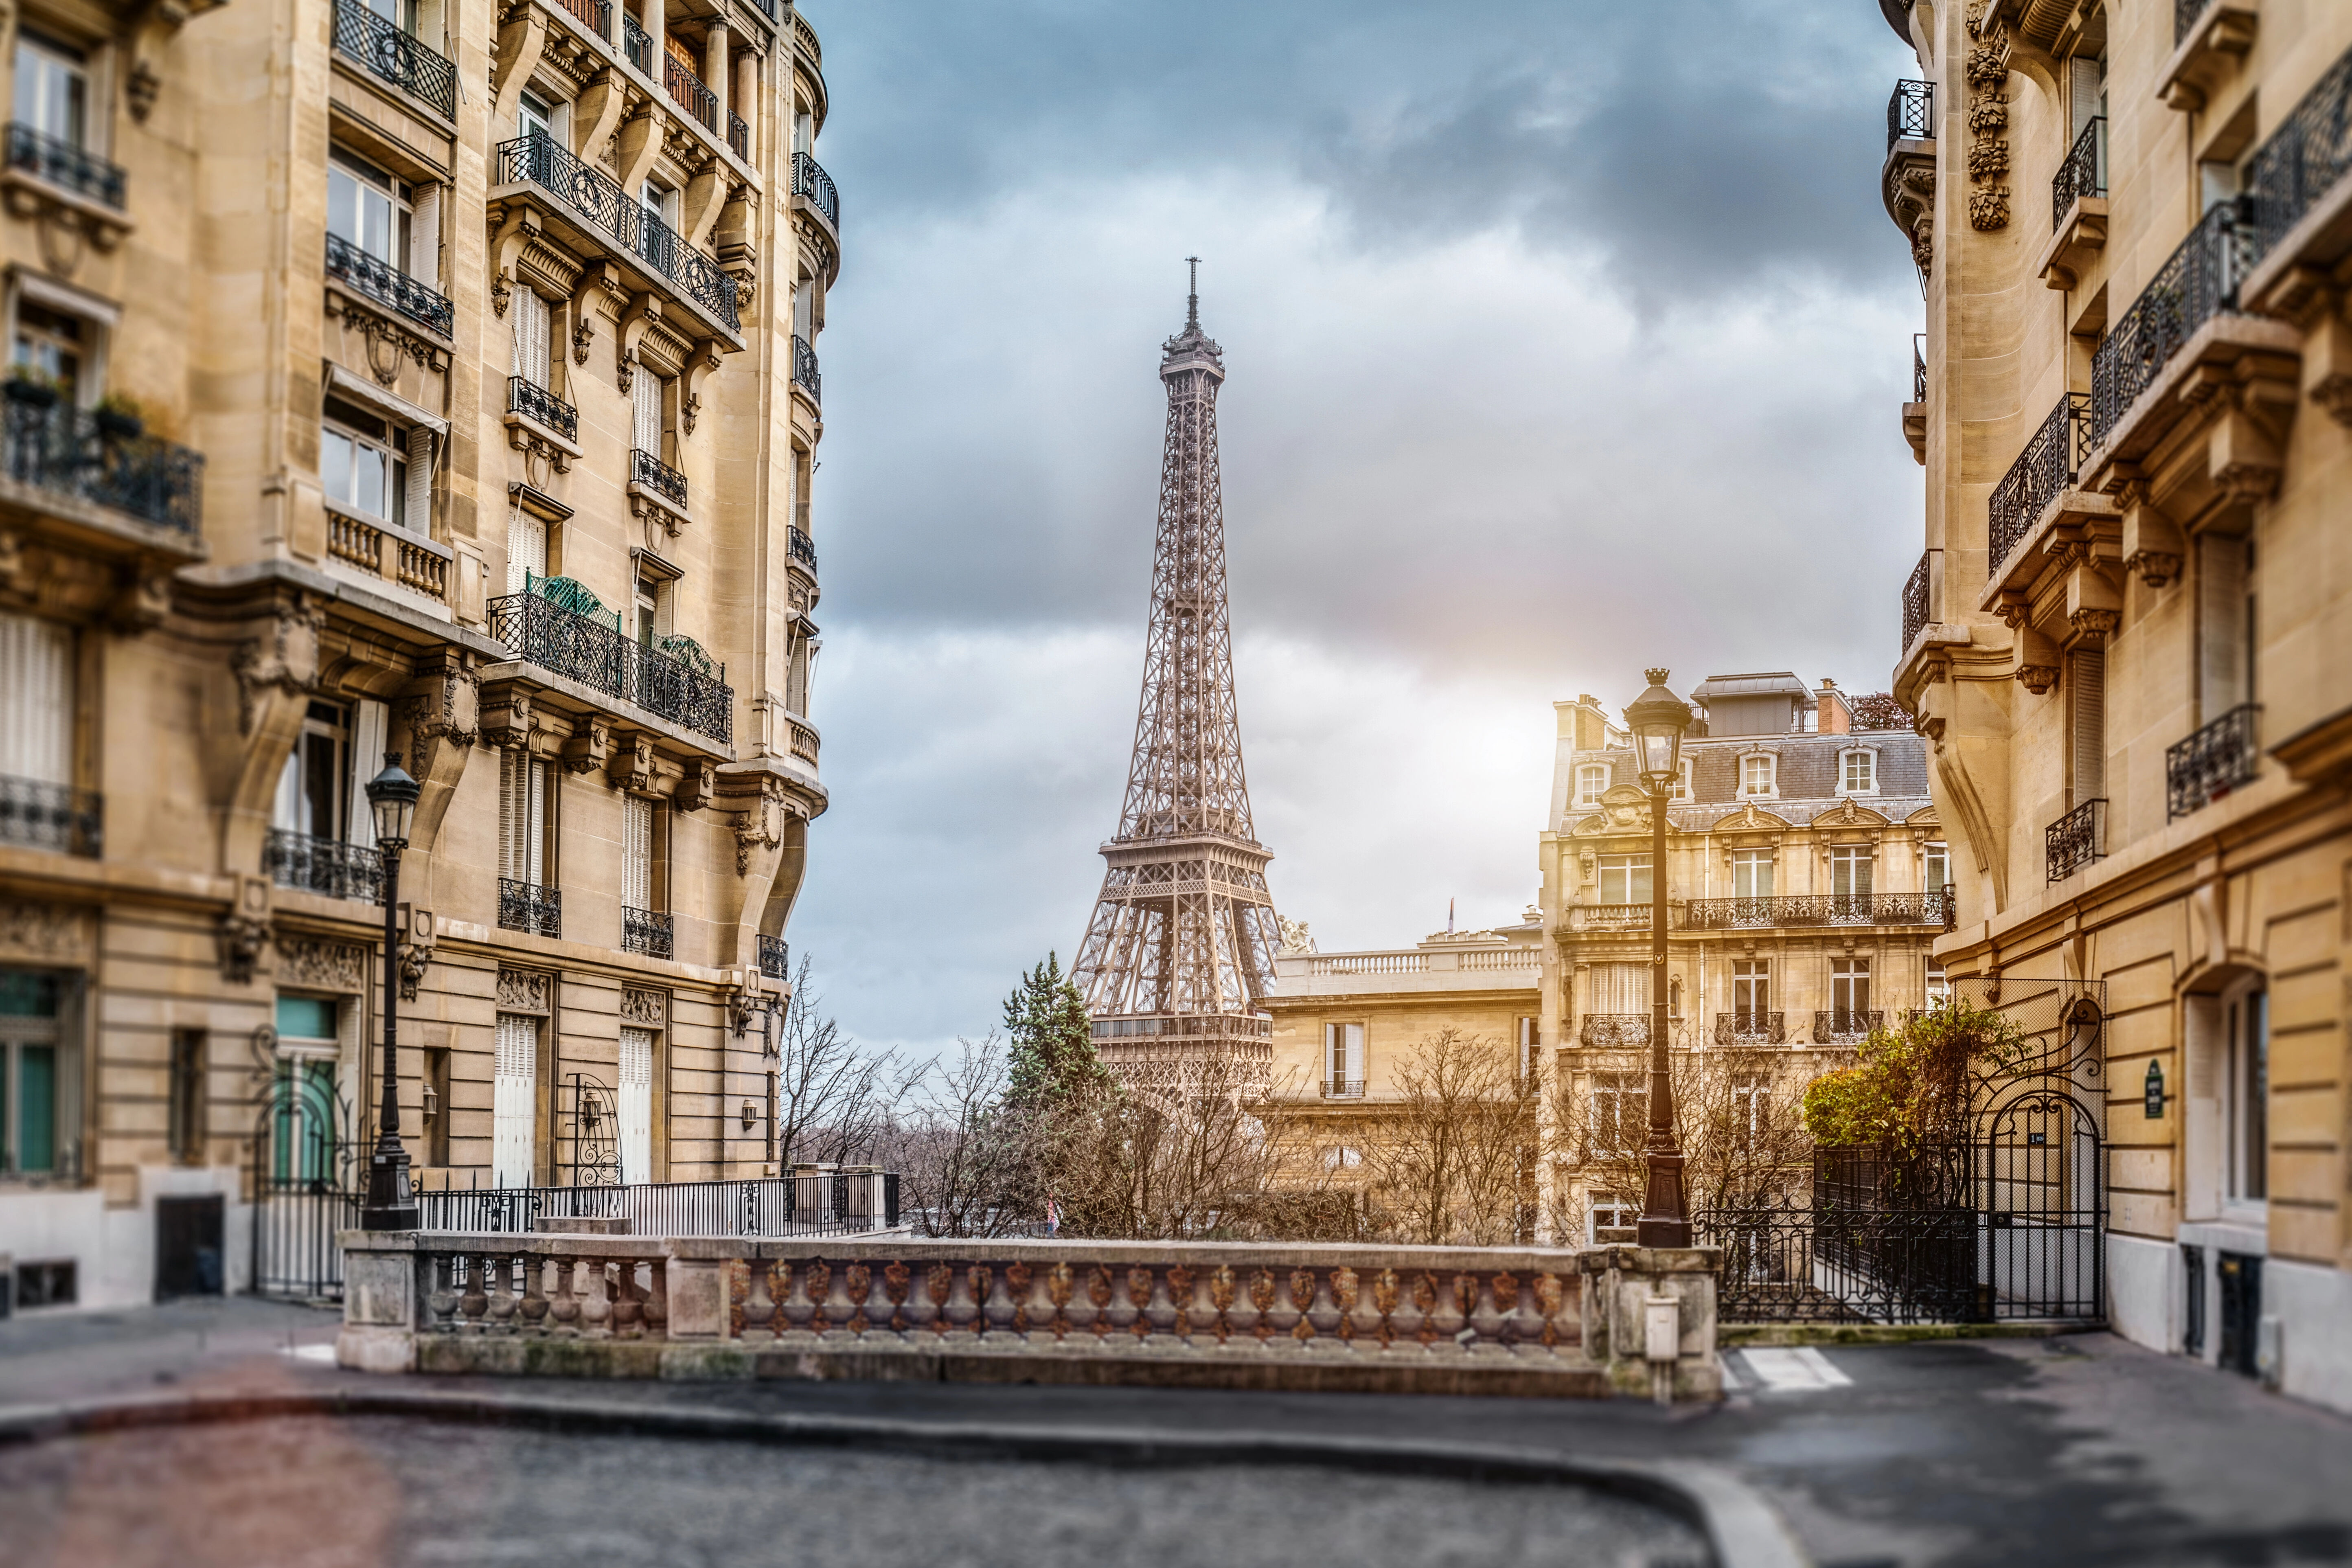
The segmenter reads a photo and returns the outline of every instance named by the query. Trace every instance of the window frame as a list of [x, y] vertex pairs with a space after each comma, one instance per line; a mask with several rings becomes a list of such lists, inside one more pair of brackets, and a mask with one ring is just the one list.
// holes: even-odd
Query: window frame
[[[1599, 805], [1601, 796], [1612, 786], [1613, 769], [1606, 763], [1578, 763], [1576, 770], [1576, 805], [1583, 807]], [[1591, 775], [1599, 774], [1597, 784], [1592, 782]]]
[[[85, 153], [102, 156], [108, 148], [96, 144], [95, 134], [109, 120], [98, 101], [97, 87], [102, 79], [101, 62], [91, 58], [102, 53], [102, 47], [75, 46], [50, 33], [20, 24], [16, 41], [16, 58], [12, 66], [13, 115], [16, 122]], [[78, 101], [71, 102], [68, 128], [62, 132], [51, 129], [42, 117], [47, 94], [38, 90], [52, 74], [79, 87]], [[25, 98], [28, 60], [51, 68], [33, 76], [37, 102], [28, 113]]]
[[[353, 404], [331, 395], [321, 405], [319, 470], [322, 492], [331, 507], [375, 526], [422, 535], [429, 531], [413, 527], [406, 517], [409, 457], [399, 423], [389, 416], [373, 415]], [[333, 494], [329, 489], [329, 462], [330, 442], [342, 441], [352, 451], [351, 471], [354, 488], [359, 468], [356, 458], [361, 451], [378, 452], [389, 460], [383, 473], [389, 510], [383, 513], [370, 512], [360, 501]], [[358, 429], [352, 419], [331, 412], [338, 405], [381, 426], [383, 434]]]
[[2221, 1196], [2225, 1204], [2242, 1212], [2268, 1212], [2268, 1156], [2271, 1150], [2270, 1068], [2273, 1033], [2266, 978], [2258, 976], [2239, 981], [2221, 994]]
[[[360, 250], [410, 278], [419, 275], [412, 265], [415, 233], [415, 184], [341, 146], [331, 147], [328, 162], [327, 231]], [[365, 232], [364, 211], [360, 204], [372, 193], [382, 198], [389, 228], [384, 253], [371, 248], [362, 236], [339, 232], [336, 227], [336, 181], [339, 175], [350, 183], [355, 194], [352, 215], [357, 227]]]
[[[1640, 881], [1649, 881], [1654, 874], [1651, 854], [1647, 851], [1596, 855], [1594, 883], [1597, 903], [1615, 907], [1639, 907], [1654, 901], [1654, 887], [1638, 889]], [[1612, 875], [1622, 877], [1626, 894], [1622, 900], [1608, 897]]]
[[[1770, 752], [1753, 752], [1744, 753], [1739, 757], [1738, 795], [1741, 799], [1761, 799], [1777, 798], [1777, 756]], [[1761, 771], [1764, 784], [1760, 790], [1751, 784], [1751, 773], [1759, 766]]]
[[[78, 1180], [81, 1127], [81, 1060], [75, 1028], [70, 1027], [76, 998], [74, 974], [11, 964], [0, 969], [0, 975], [28, 976], [36, 986], [46, 986], [48, 1011], [0, 1015], [0, 1180], [41, 1184]], [[24, 1161], [26, 1053], [47, 1052], [47, 1164], [27, 1168]]]
[[[1854, 747], [1843, 750], [1839, 752], [1837, 794], [1843, 797], [1874, 796], [1880, 793], [1877, 766], [1879, 759], [1877, 749], [1869, 747]], [[1867, 782], [1858, 784], [1853, 782], [1853, 773], [1856, 763], [1862, 763], [1868, 773]]]

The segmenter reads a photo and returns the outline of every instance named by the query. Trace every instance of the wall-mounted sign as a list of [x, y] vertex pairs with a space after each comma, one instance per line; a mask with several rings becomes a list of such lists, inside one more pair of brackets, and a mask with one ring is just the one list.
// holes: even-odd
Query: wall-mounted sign
[[2144, 1108], [2146, 1120], [2159, 1120], [2163, 1118], [2166, 1097], [2164, 1079], [2159, 1062], [2151, 1059], [2144, 1081], [2145, 1103]]

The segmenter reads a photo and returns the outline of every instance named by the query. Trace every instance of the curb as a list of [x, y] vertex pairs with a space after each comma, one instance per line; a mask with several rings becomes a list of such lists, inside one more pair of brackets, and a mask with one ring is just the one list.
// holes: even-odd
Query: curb
[[1755, 1491], [1716, 1466], [1679, 1461], [1650, 1463], [1576, 1458], [1525, 1448], [1255, 1433], [1165, 1432], [1134, 1428], [905, 1420], [792, 1413], [764, 1414], [443, 1391], [347, 1389], [339, 1391], [153, 1394], [0, 1408], [0, 1443], [34, 1443], [60, 1437], [173, 1426], [307, 1415], [383, 1415], [524, 1426], [547, 1431], [587, 1431], [869, 1448], [966, 1460], [1003, 1458], [1118, 1464], [1235, 1465], [1292, 1463], [1487, 1481], [1572, 1482], [1658, 1506], [1696, 1526], [1706, 1537], [1719, 1568], [1811, 1568], [1811, 1561], [1768, 1503]]
[[2033, 1339], [2108, 1331], [2106, 1322], [2066, 1320], [2023, 1320], [2000, 1322], [1949, 1324], [1726, 1323], [1718, 1326], [1718, 1349], [1842, 1344], [1889, 1344], [1976, 1339]]

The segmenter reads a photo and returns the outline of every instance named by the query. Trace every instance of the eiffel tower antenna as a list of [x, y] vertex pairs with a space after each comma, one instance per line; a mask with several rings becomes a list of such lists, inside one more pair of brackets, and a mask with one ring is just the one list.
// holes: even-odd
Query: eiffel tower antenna
[[1184, 331], [1165, 342], [1160, 373], [1168, 398], [1147, 648], [1129, 776], [1117, 835], [1101, 847], [1108, 871], [1073, 973], [1093, 1018], [1095, 1038], [1106, 1065], [1139, 1089], [1230, 1093], [1264, 1089], [1271, 1077], [1270, 1022], [1262, 1009], [1280, 935], [1264, 869], [1273, 857], [1255, 837], [1241, 752], [1231, 653], [1215, 406], [1224, 373], [1221, 349], [1198, 324], [1197, 258], [1187, 258], [1194, 276]]

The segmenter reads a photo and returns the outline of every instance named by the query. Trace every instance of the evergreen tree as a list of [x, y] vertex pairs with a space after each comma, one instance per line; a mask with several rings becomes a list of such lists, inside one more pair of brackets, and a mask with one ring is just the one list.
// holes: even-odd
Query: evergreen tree
[[1011, 1050], [1005, 1103], [1015, 1106], [1038, 1107], [1083, 1100], [1110, 1090], [1113, 1083], [1093, 1044], [1090, 1024], [1082, 995], [1059, 968], [1057, 953], [1050, 953], [1047, 962], [1026, 973], [1004, 1005], [1004, 1023]]

